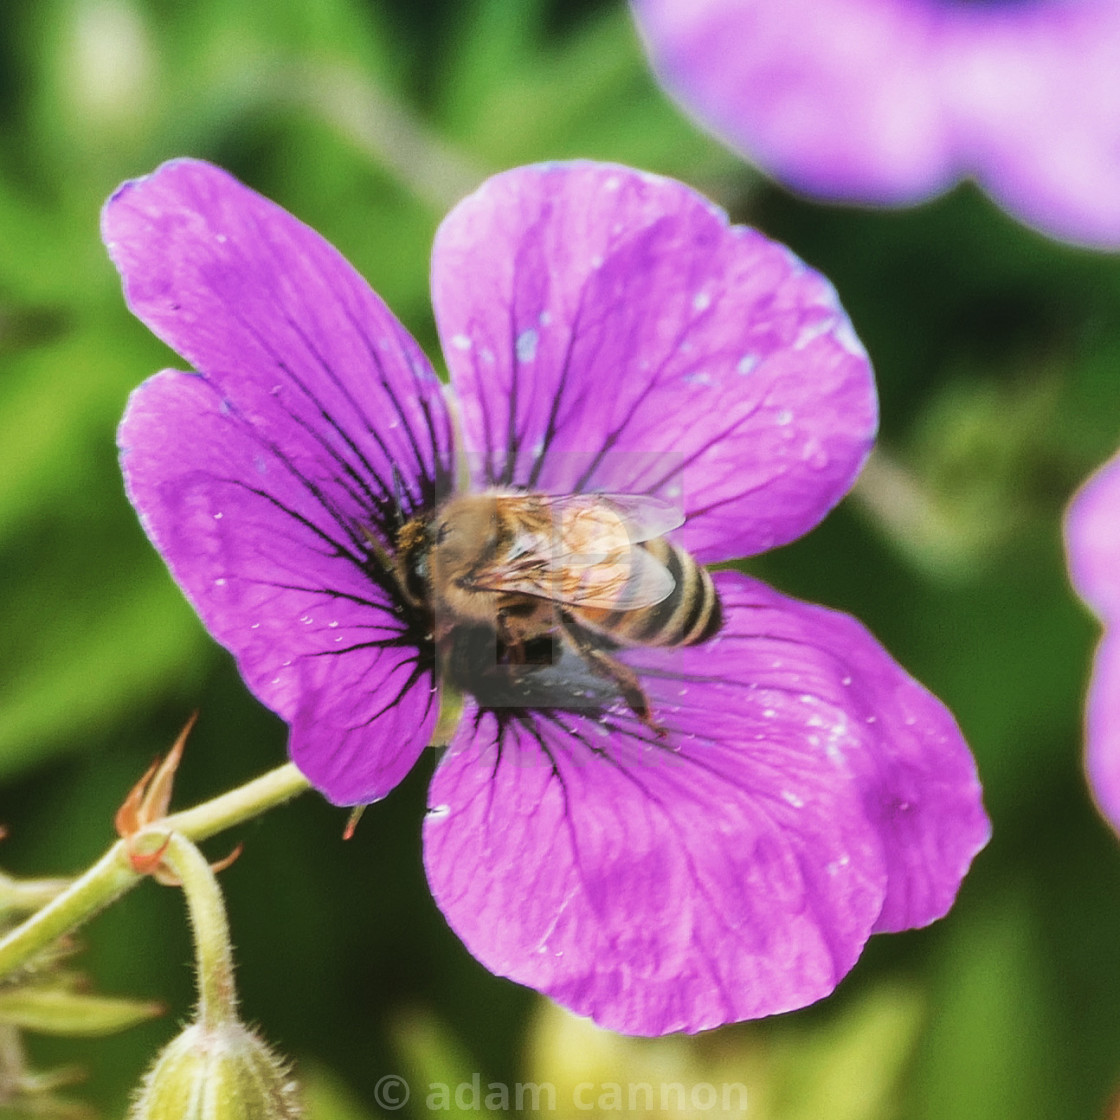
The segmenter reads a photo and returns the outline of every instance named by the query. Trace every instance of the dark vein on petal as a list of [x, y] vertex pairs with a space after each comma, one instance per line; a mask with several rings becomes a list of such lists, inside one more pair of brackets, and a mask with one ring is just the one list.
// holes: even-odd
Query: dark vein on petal
[[[600, 755], [620, 776], [634, 787], [649, 805], [656, 807], [665, 823], [678, 840], [678, 850], [685, 861], [693, 883], [724, 930], [736, 941], [752, 948], [741, 928], [731, 921], [720, 901], [716, 899], [705, 885], [699, 872], [689, 842], [693, 834], [686, 831], [660, 796], [652, 792], [631, 767], [608, 755]], [[784, 830], [768, 810], [767, 802], [779, 803], [772, 797], [755, 794], [749, 795], [724, 774], [714, 770], [688, 755], [678, 755], [683, 762], [693, 764], [718, 782], [731, 785], [764, 817], [775, 834], [784, 835]], [[714, 971], [714, 961], [706, 960], [707, 970], [719, 988], [726, 1003], [728, 995], [721, 979]], [[581, 732], [570, 732], [553, 718], [552, 722], [562, 731], [597, 753]], [[800, 869], [803, 888], [808, 884], [797, 855], [791, 852]], [[690, 789], [689, 794], [695, 804], [703, 805], [703, 798]]]
[[[540, 450], [535, 459], [528, 483], [530, 490], [536, 486], [548, 452], [559, 430], [558, 421], [561, 405], [568, 388], [568, 377], [571, 366], [572, 355], [584, 312], [586, 295], [586, 284], [580, 290], [577, 306], [571, 321], [557, 388], [553, 398], [545, 431], [542, 437]], [[581, 487], [577, 485], [574, 489], [578, 491]]]
[[[424, 494], [424, 483], [440, 481], [429, 474], [421, 445], [401, 404], [378, 349], [360, 321], [355, 318], [349, 306], [344, 303], [343, 310], [357, 335], [362, 341], [370, 358], [380, 374], [380, 384], [389, 396], [407, 434], [417, 464], [421, 492], [413, 496], [411, 489], [411, 480], [405, 480], [408, 488], [409, 513], [434, 501], [434, 494]], [[433, 471], [444, 474], [448, 467], [441, 461], [441, 449], [428, 396], [433, 387], [425, 384], [416, 367], [414, 355], [410, 353], [406, 341], [395, 324], [390, 323], [388, 332], [401, 360], [411, 376], [416, 400], [424, 416], [431, 447]]]

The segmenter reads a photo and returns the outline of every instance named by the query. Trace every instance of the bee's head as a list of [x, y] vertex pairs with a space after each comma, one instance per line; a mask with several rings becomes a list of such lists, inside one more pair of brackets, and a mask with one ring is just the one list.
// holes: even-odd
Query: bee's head
[[451, 499], [439, 509], [428, 525], [428, 554], [429, 578], [437, 585], [466, 578], [480, 563], [492, 557], [498, 545], [500, 533], [497, 501], [493, 495], [479, 494], [466, 494]]

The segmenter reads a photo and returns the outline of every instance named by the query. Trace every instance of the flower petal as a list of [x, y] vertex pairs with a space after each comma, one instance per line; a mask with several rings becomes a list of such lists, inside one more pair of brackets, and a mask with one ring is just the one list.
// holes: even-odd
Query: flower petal
[[400, 518], [433, 504], [450, 480], [450, 425], [439, 382], [413, 340], [351, 266], [319, 235], [218, 168], [181, 159], [119, 189], [105, 206], [102, 231], [134, 313], [200, 370], [201, 376], [165, 372], [135, 392], [119, 433], [128, 490], [149, 534], [211, 633], [233, 652], [253, 693], [292, 725], [290, 751], [310, 780], [336, 802], [352, 803], [379, 798], [401, 779], [427, 741], [437, 716], [430, 652], [371, 542], [389, 543]]
[[1086, 706], [1086, 773], [1093, 796], [1102, 814], [1116, 832], [1120, 834], [1120, 633], [1114, 628], [1107, 631], [1096, 652]]
[[1041, 3], [1012, 6], [960, 6], [946, 32], [945, 98], [952, 100], [962, 161], [1001, 205], [1050, 235], [1102, 248], [1120, 247], [1120, 84], [1116, 79], [1120, 48], [1120, 11], [1112, 0], [1081, 0], [1077, 3]]
[[668, 0], [631, 0], [631, 7], [656, 73], [667, 90], [701, 123], [757, 165], [798, 190], [821, 197], [887, 204], [914, 202], [937, 193], [954, 179], [957, 167], [939, 83], [938, 27], [942, 4], [875, 0]]
[[870, 931], [925, 923], [947, 910], [970, 860], [989, 835], [971, 758], [945, 708], [906, 675], [855, 621], [818, 607], [797, 603], [736, 572], [716, 575], [727, 619], [719, 636], [699, 648], [629, 651], [666, 736], [660, 739], [619, 706], [599, 713], [472, 709], [433, 778], [424, 852], [433, 894], [454, 929], [487, 968], [539, 989], [608, 1027], [642, 1035], [696, 1029], [802, 1006], [827, 994], [854, 963]]
[[653, 66], [664, 86], [697, 120], [758, 166], [795, 189], [820, 198], [886, 205], [910, 203], [932, 196], [961, 177], [974, 176], [1002, 206], [1048, 234], [1103, 248], [1120, 245], [1120, 85], [1114, 80], [1120, 41], [1120, 14], [1112, 0], [1023, 3], [959, 3], [942, 0], [638, 0], [630, 3]]
[[[739, 678], [753, 692], [777, 692], [769, 707], [801, 727], [810, 744], [830, 755], [839, 750], [861, 793], [863, 818], [882, 844], [887, 878], [885, 898], [873, 930], [883, 932], [923, 926], [949, 910], [970, 863], [991, 835], [974, 762], [956, 724], [946, 707], [908, 675], [858, 621], [844, 614], [784, 596], [760, 582], [731, 571], [713, 574], [728, 621], [717, 637], [695, 649], [701, 659], [729, 646]], [[626, 659], [644, 680], [665, 661], [660, 651], [636, 651]], [[650, 693], [656, 711], [659, 688], [651, 684]]]
[[433, 256], [433, 299], [454, 386], [460, 398], [466, 448], [481, 455], [474, 474], [480, 485], [516, 485], [557, 493], [593, 490], [655, 494], [682, 502], [688, 518], [681, 540], [701, 561], [750, 555], [803, 534], [847, 491], [869, 448], [876, 428], [876, 400], [868, 361], [829, 283], [783, 248], [753, 230], [728, 226], [725, 214], [681, 183], [605, 164], [574, 163], [521, 168], [492, 178], [451, 212], [438, 231]]
[[1073, 585], [1081, 597], [1103, 621], [1120, 620], [1120, 454], [1097, 470], [1081, 488], [1070, 504], [1065, 526], [1069, 564]]
[[127, 302], [136, 315], [210, 380], [252, 425], [284, 448], [306, 478], [347, 495], [344, 505], [384, 533], [400, 502], [406, 512], [430, 506], [449, 480], [450, 428], [440, 383], [413, 340], [356, 271], [323, 238], [276, 205], [247, 188], [225, 172], [201, 161], [178, 160], [163, 165], [148, 177], [123, 184], [105, 206], [102, 223], [104, 241], [123, 278]]
[[1120, 620], [1120, 455], [1102, 466], [1081, 489], [1069, 508], [1065, 527], [1071, 579], [1076, 590], [1105, 625], [1105, 634], [1096, 653], [1088, 694], [1086, 713], [1086, 770], [1093, 796], [1113, 829], [1120, 833], [1120, 630], [1116, 629]]
[[362, 803], [380, 797], [401, 780], [429, 740], [436, 718], [433, 669], [416, 627], [402, 611], [388, 577], [368, 554], [359, 528], [339, 518], [332, 494], [305, 478], [296, 464], [207, 380], [197, 375], [165, 370], [134, 391], [118, 435], [128, 492], [147, 532], [211, 634], [235, 655], [241, 672], [253, 693], [292, 725], [291, 753], [311, 782], [337, 803]]
[[698, 1029], [802, 1006], [827, 994], [853, 964], [871, 930], [926, 923], [947, 909], [971, 858], [988, 836], [972, 761], [946, 710], [901, 670], [856, 622], [823, 609], [793, 602], [738, 573], [717, 574], [726, 620], [720, 635], [699, 648], [629, 651], [666, 736], [662, 740], [620, 707], [596, 713], [471, 709], [432, 783], [424, 853], [433, 894], [452, 926], [487, 968], [539, 989], [606, 1026], [640, 1035]]
[[801, 1006], [827, 995], [855, 962], [880, 905], [883, 884], [878, 849], [862, 825], [851, 782], [819, 767], [811, 753], [784, 740], [741, 745], [763, 726], [756, 711], [724, 719], [720, 727], [692, 711], [693, 740], [669, 751], [647, 738], [582, 715], [535, 716], [510, 710], [473, 715], [435, 774], [425, 831], [425, 858], [434, 898], [466, 945], [490, 970], [538, 989], [608, 1028], [645, 1035], [698, 1030]]

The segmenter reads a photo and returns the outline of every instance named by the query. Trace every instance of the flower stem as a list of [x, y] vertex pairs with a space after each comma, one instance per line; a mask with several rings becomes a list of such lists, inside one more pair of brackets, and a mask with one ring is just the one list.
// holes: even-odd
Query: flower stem
[[287, 763], [237, 788], [190, 809], [171, 814], [158, 824], [159, 831], [175, 831], [194, 841], [202, 840], [284, 803], [310, 788], [310, 784], [293, 763]]
[[[65, 934], [73, 930], [134, 886], [145, 876], [131, 867], [126, 841], [117, 842], [91, 867], [39, 911], [0, 940], [0, 978], [27, 963], [37, 953]], [[288, 763], [238, 788], [192, 808], [166, 817], [131, 838], [129, 842], [136, 845], [147, 831], [154, 837], [173, 831], [195, 841], [204, 839], [287, 801], [311, 786], [293, 764]]]
[[195, 945], [196, 975], [199, 996], [198, 1019], [205, 1031], [215, 1031], [236, 1016], [236, 993], [228, 921], [223, 897], [215, 874], [198, 848], [180, 833], [171, 833], [162, 860], [180, 880], [186, 898]]

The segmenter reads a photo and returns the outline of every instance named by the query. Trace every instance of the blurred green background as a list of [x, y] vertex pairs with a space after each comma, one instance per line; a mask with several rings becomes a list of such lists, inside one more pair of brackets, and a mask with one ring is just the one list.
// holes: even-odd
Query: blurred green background
[[[180, 153], [213, 159], [320, 230], [364, 273], [439, 363], [426, 282], [430, 241], [443, 212], [489, 173], [528, 161], [586, 155], [680, 176], [793, 249], [834, 281], [878, 370], [883, 417], [880, 449], [854, 494], [809, 537], [752, 565], [782, 590], [858, 614], [906, 667], [951, 705], [977, 755], [995, 831], [948, 918], [926, 930], [876, 939], [834, 997], [804, 1012], [689, 1039], [627, 1040], [600, 1033], [478, 966], [446, 927], [426, 891], [418, 838], [430, 758], [343, 843], [344, 814], [311, 795], [206, 846], [217, 858], [238, 838], [246, 852], [225, 874], [245, 1016], [297, 1062], [319, 1120], [381, 1117], [374, 1089], [387, 1072], [408, 1077], [414, 1094], [400, 1116], [423, 1117], [428, 1083], [553, 1081], [565, 1113], [573, 1082], [743, 1082], [753, 1120], [1102, 1118], [1120, 1081], [1120, 850], [1092, 808], [1081, 774], [1081, 699], [1096, 629], [1067, 586], [1060, 535], [1061, 513], [1076, 484], [1120, 443], [1120, 258], [1062, 247], [1018, 226], [969, 186], [913, 211], [890, 213], [810, 206], [766, 182], [684, 120], [652, 83], [622, 0], [6, 0], [0, 20], [0, 824], [7, 826], [0, 864], [19, 876], [77, 873], [112, 840], [112, 815], [127, 789], [197, 707], [202, 713], [177, 784], [179, 807], [215, 794], [283, 761], [285, 728], [256, 704], [174, 587], [123, 496], [113, 434], [130, 388], [174, 358], [127, 314], [97, 232], [99, 206], [116, 184]], [[80, 962], [102, 991], [163, 1000], [167, 1016], [105, 1040], [26, 1039], [36, 1067], [79, 1064], [87, 1077], [68, 1094], [117, 1117], [146, 1064], [192, 1007], [191, 950], [180, 893], [147, 883], [84, 929]], [[579, 1115], [640, 1115], [607, 1102]], [[469, 1091], [449, 1111], [478, 1115]]]

